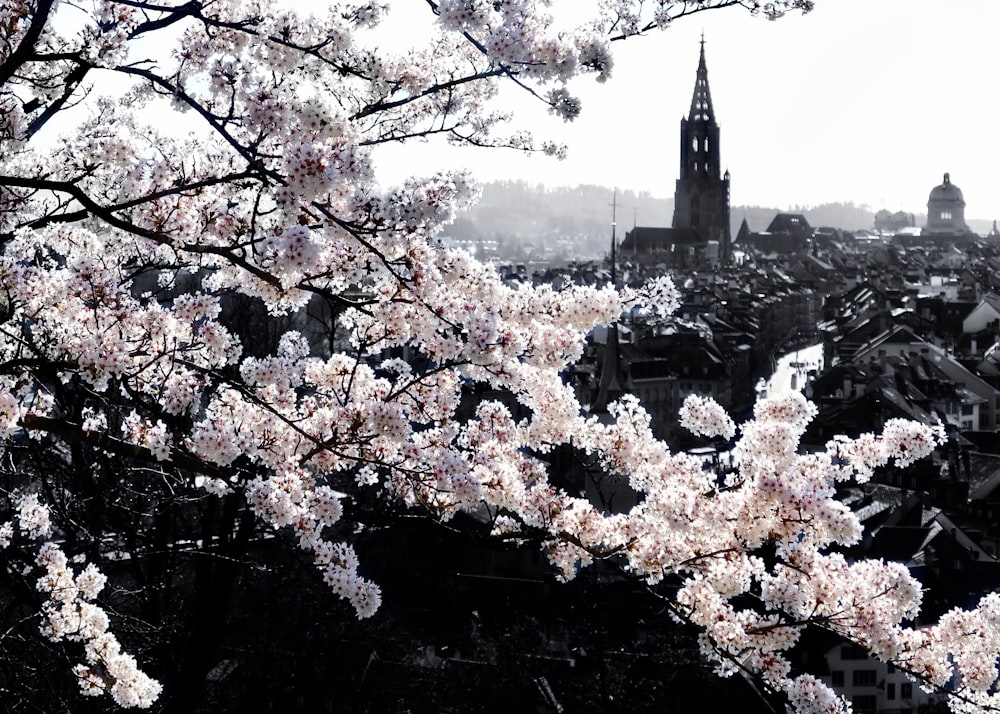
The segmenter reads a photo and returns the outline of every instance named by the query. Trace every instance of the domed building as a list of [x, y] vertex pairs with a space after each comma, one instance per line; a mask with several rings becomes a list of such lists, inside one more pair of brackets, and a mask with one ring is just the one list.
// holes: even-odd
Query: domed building
[[949, 173], [944, 173], [943, 183], [933, 188], [930, 193], [927, 205], [927, 224], [921, 232], [925, 235], [958, 236], [969, 234], [970, 230], [966, 224], [964, 216], [965, 203], [962, 192], [958, 187], [951, 182]]

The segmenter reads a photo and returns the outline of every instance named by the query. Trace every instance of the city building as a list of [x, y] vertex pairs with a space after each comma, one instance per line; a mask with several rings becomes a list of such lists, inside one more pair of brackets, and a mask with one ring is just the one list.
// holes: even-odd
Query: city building
[[965, 221], [965, 203], [962, 192], [956, 185], [951, 182], [950, 173], [944, 173], [943, 182], [931, 190], [927, 204], [927, 223], [922, 232], [925, 235], [956, 237], [965, 236], [971, 232]]
[[869, 657], [862, 649], [848, 642], [832, 647], [825, 655], [830, 674], [822, 678], [849, 701], [857, 714], [911, 714], [934, 699], [925, 692], [904, 673], [888, 663]]
[[720, 132], [712, 104], [705, 55], [705, 44], [702, 38], [695, 85], [688, 116], [681, 119], [679, 177], [676, 181], [673, 219], [671, 228], [635, 227], [627, 233], [621, 248], [623, 256], [633, 256], [640, 261], [662, 263], [670, 267], [689, 268], [705, 262], [730, 264], [732, 256], [730, 225], [730, 173], [720, 173]]
[[814, 232], [803, 214], [777, 213], [764, 232], [750, 232], [745, 220], [737, 236], [737, 243], [742, 250], [750, 250], [763, 255], [772, 254], [776, 256], [805, 255], [813, 244]]
[[914, 228], [916, 224], [916, 218], [914, 214], [901, 211], [893, 213], [885, 209], [882, 209], [876, 213], [874, 220], [874, 228], [876, 232], [880, 234], [887, 233], [892, 234], [909, 229]]

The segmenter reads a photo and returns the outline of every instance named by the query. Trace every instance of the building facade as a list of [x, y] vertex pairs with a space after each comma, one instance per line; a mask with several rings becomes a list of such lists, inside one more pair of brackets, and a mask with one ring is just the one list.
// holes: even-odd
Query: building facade
[[858, 647], [852, 644], [844, 643], [834, 647], [827, 652], [826, 657], [829, 673], [823, 680], [851, 703], [855, 714], [915, 714], [919, 709], [928, 705], [935, 698], [925, 692], [904, 673], [889, 664], [870, 657]]
[[930, 193], [927, 205], [927, 224], [921, 233], [927, 235], [954, 236], [964, 236], [970, 232], [964, 218], [965, 203], [962, 191], [950, 181], [950, 173], [944, 173], [942, 184], [933, 188]]

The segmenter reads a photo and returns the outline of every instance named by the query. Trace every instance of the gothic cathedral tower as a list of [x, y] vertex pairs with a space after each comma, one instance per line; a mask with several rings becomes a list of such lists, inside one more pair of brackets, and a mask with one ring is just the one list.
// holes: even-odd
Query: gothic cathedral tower
[[725, 265], [731, 262], [730, 206], [730, 175], [728, 170], [720, 177], [719, 127], [715, 120], [710, 94], [705, 56], [704, 41], [702, 36], [699, 66], [689, 116], [681, 119], [680, 146], [680, 177], [676, 182], [673, 227], [695, 229], [704, 241], [718, 241], [720, 262]]

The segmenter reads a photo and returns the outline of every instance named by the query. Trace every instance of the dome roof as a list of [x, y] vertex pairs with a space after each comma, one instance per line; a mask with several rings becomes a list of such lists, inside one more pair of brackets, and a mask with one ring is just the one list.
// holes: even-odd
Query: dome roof
[[933, 188], [930, 193], [928, 203], [939, 203], [943, 202], [964, 203], [963, 195], [960, 189], [951, 182], [949, 173], [945, 173], [943, 179], [943, 183]]

